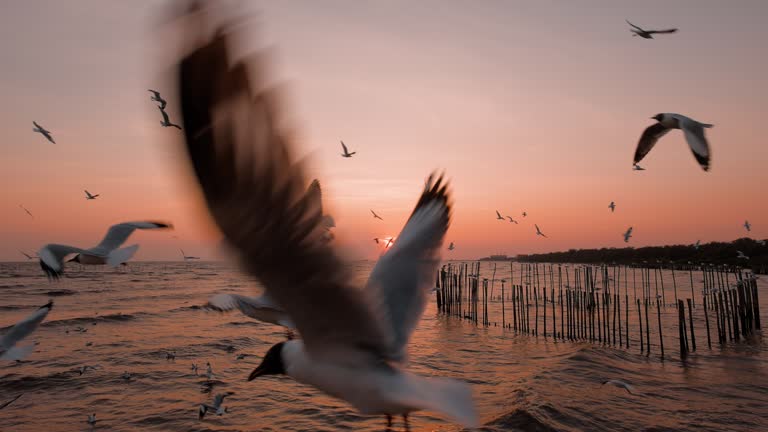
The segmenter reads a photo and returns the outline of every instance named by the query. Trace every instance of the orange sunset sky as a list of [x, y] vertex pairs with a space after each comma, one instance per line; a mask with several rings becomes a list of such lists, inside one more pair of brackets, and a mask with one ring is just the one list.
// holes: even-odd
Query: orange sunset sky
[[[374, 258], [382, 251], [370, 239], [396, 235], [412, 210], [426, 176], [434, 169], [446, 170], [454, 189], [453, 221], [446, 240], [457, 246], [446, 258], [474, 258], [498, 252], [513, 254], [596, 247], [624, 247], [622, 232], [634, 226], [633, 246], [732, 240], [743, 236], [768, 237], [768, 202], [765, 191], [768, 142], [762, 132], [768, 110], [767, 0], [595, 1], [324, 1], [231, 2], [257, 14], [258, 27], [247, 29], [242, 41], [246, 49], [269, 46], [272, 76], [283, 85], [291, 124], [297, 128], [300, 146], [323, 189], [325, 205], [337, 221], [336, 239], [353, 257]], [[172, 221], [175, 232], [136, 232], [127, 244], [141, 243], [136, 260], [180, 259], [178, 249], [205, 259], [217, 258], [218, 236], [208, 221], [187, 168], [177, 129], [159, 127], [160, 114], [146, 89], [157, 89], [168, 99], [170, 118], [181, 121], [169, 75], [175, 61], [166, 1], [74, 0], [70, 1], [6, 0], [0, 2], [0, 179], [0, 260], [23, 260], [18, 251], [34, 252], [47, 242], [93, 247], [112, 223], [146, 219]], [[679, 130], [670, 132], [642, 162], [647, 171], [632, 172], [632, 158], [639, 135], [659, 112], [677, 112], [716, 126], [707, 131], [713, 155], [711, 172], [701, 171]], [[647, 28], [679, 28], [679, 33], [648, 40], [632, 37], [625, 19]], [[55, 146], [31, 130], [34, 119], [54, 134]], [[494, 220], [496, 210], [519, 219], [520, 225]], [[341, 158], [340, 138], [357, 154], [352, 159]], [[85, 201], [83, 189], [102, 195], [95, 201]], [[742, 226], [746, 218], [754, 225], [750, 234]], [[534, 222], [549, 238], [535, 236]], [[385, 221], [374, 220], [368, 209], [374, 209]], [[35, 215], [34, 220], [18, 207], [21, 203]], [[615, 214], [606, 207], [615, 200]]]

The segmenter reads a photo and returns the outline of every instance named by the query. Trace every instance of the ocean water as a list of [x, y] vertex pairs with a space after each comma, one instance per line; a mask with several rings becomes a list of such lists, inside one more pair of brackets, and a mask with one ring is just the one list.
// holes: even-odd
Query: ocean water
[[[245, 381], [270, 346], [285, 338], [283, 329], [259, 323], [237, 313], [223, 314], [200, 309], [212, 293], [227, 292], [253, 295], [259, 291], [258, 284], [225, 263], [134, 263], [118, 270], [70, 265], [63, 280], [49, 284], [36, 262], [0, 264], [0, 333], [53, 297], [56, 306], [32, 338], [38, 345], [24, 362], [0, 362], [0, 403], [22, 393], [22, 397], [0, 412], [0, 431], [68, 431], [91, 430], [85, 419], [94, 412], [98, 420], [95, 431], [386, 431], [385, 418], [361, 416], [344, 403], [282, 376]], [[633, 338], [628, 349], [581, 342], [553, 341], [551, 337], [520, 335], [501, 327], [497, 303], [491, 303], [491, 327], [476, 326], [469, 321], [439, 314], [432, 298], [410, 344], [411, 370], [424, 375], [459, 378], [471, 383], [486, 431], [643, 431], [768, 431], [768, 349], [760, 333], [747, 341], [706, 348], [706, 336], [696, 325], [698, 350], [683, 363], [675, 349], [676, 326], [666, 324], [673, 310], [665, 310], [665, 337], [669, 336], [666, 360], [661, 360], [654, 345], [651, 356], [641, 355]], [[410, 415], [411, 430], [452, 431], [461, 429], [433, 413], [420, 412]], [[234, 392], [224, 401], [229, 413], [198, 420], [198, 406], [223, 392]], [[620, 379], [632, 384], [636, 394], [600, 384], [607, 379]], [[372, 268], [373, 262], [352, 263], [361, 285]], [[766, 282], [759, 280], [764, 326], [768, 326]], [[205, 361], [211, 362], [216, 377], [212, 388], [205, 386]], [[99, 366], [81, 375], [75, 370], [83, 365]], [[128, 383], [120, 377], [126, 370], [134, 376]], [[192, 362], [200, 367], [200, 377], [191, 372]], [[392, 430], [405, 430], [398, 418]], [[175, 352], [176, 360], [166, 360], [166, 352]], [[630, 336], [637, 337], [632, 327], [634, 318], [630, 317]], [[484, 276], [491, 268], [484, 264]]]

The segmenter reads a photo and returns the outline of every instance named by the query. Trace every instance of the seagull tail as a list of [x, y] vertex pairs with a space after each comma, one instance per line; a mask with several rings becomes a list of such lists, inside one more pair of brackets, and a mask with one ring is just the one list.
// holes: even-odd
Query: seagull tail
[[452, 379], [438, 378], [428, 378], [408, 373], [406, 379], [408, 383], [406, 391], [398, 398], [403, 402], [416, 408], [430, 410], [443, 414], [464, 426], [472, 428], [480, 426], [478, 414], [473, 400], [470, 386], [466, 383]]
[[11, 348], [4, 352], [0, 356], [0, 360], [20, 360], [24, 358], [33, 351], [35, 345], [27, 345], [23, 346], [16, 346]]
[[126, 262], [131, 259], [138, 249], [140, 245], [134, 245], [124, 248], [115, 250], [109, 253], [107, 260], [107, 264], [112, 267], [116, 267]]

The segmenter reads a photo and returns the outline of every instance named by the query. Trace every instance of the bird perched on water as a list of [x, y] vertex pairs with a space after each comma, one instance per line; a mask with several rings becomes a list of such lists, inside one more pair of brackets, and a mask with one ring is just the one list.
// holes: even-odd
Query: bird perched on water
[[158, 108], [162, 114], [163, 120], [159, 123], [164, 127], [174, 127], [180, 130], [183, 129], [178, 125], [171, 122], [167, 113], [163, 108], [159, 107]]
[[100, 196], [100, 194], [96, 194], [94, 195], [89, 192], [90, 191], [85, 190], [84, 191], [86, 195], [86, 200], [93, 200]]
[[149, 92], [153, 93], [153, 94], [150, 99], [151, 100], [159, 103], [158, 107], [163, 111], [166, 106], [167, 102], [161, 96], [159, 92], [151, 89], [148, 89]]
[[496, 219], [499, 220], [500, 220], [504, 221], [505, 219], [500, 213], [497, 209], [496, 211], [496, 217], [497, 215]]
[[206, 377], [208, 381], [212, 380], [215, 375], [214, 375], [211, 364], [207, 360], [206, 365]]
[[8, 406], [12, 403], [19, 399], [23, 394], [20, 394], [15, 397], [4, 403], [0, 404], [0, 410], [1, 410]]
[[751, 225], [748, 220], [745, 220], [744, 225], [743, 225], [745, 229], [749, 232], [751, 231]]
[[633, 170], [636, 171], [641, 171], [646, 169], [642, 167], [638, 164], [636, 163], [634, 164], [633, 165]]
[[448, 249], [449, 251], [453, 251], [455, 249], [454, 244], [453, 242], [450, 242]]
[[382, 218], [378, 215], [371, 209], [370, 211], [375, 219], [383, 220], [383, 218]]
[[201, 258], [194, 256], [188, 256], [184, 253], [183, 249], [180, 249], [180, 251], [182, 255], [184, 261], [194, 260], [198, 260]]
[[510, 216], [506, 216], [509, 220], [510, 223], [514, 223], [517, 224], [519, 223]]
[[541, 236], [545, 238], [548, 238], [540, 229], [536, 223], [535, 225], [536, 231], [536, 235]]
[[623, 235], [625, 243], [627, 243], [632, 236], [633, 227], [629, 227], [625, 233]]
[[41, 134], [50, 142], [55, 144], [55, 142], [50, 132], [34, 121], [33, 122], [34, 126], [33, 131]]
[[615, 202], [613, 201], [612, 200], [608, 207], [610, 208], [612, 213], [615, 211]]
[[100, 367], [97, 365], [95, 366], [86, 365], [79, 367], [76, 371], [78, 372], [79, 376], [83, 376], [82, 375], [89, 370], [95, 370]]
[[740, 259], [750, 259], [749, 257], [745, 255], [742, 251], [737, 251], [737, 258]]
[[633, 394], [632, 391], [634, 388], [630, 385], [622, 381], [618, 380], [607, 380], [602, 383], [602, 385], [610, 385], [618, 388], [622, 388], [626, 390], [629, 394]]
[[679, 29], [675, 28], [663, 30], [645, 30], [640, 27], [633, 24], [627, 20], [625, 20], [632, 28], [629, 30], [634, 34], [631, 36], [639, 36], [646, 39], [653, 39], [653, 34], [668, 34], [677, 32]]
[[18, 360], [22, 359], [32, 351], [35, 346], [31, 345], [16, 347], [15, 345], [33, 332], [47, 316], [52, 309], [53, 305], [53, 300], [40, 307], [33, 313], [21, 321], [17, 323], [0, 338], [0, 360]]
[[644, 130], [638, 143], [633, 161], [635, 165], [643, 159], [654, 146], [659, 139], [672, 129], [681, 129], [690, 148], [697, 161], [704, 170], [708, 171], [710, 167], [710, 151], [709, 144], [704, 133], [704, 129], [713, 127], [713, 125], [699, 122], [695, 120], [680, 114], [670, 113], [660, 113], [650, 118], [658, 121]]
[[97, 421], [95, 413], [89, 415], [87, 421], [87, 423], [91, 425], [91, 426], [95, 426], [95, 425]]
[[[479, 423], [468, 385], [451, 380], [423, 378], [404, 370], [406, 344], [425, 307], [427, 291], [439, 263], [439, 251], [450, 220], [449, 193], [442, 178], [430, 178], [413, 212], [396, 243], [380, 259], [370, 276], [368, 290], [356, 288], [351, 273], [331, 244], [323, 240], [322, 213], [306, 199], [303, 167], [294, 160], [292, 143], [278, 126], [278, 100], [264, 89], [251, 85], [250, 76], [263, 76], [263, 62], [251, 65], [231, 60], [227, 47], [231, 33], [222, 31], [182, 60], [179, 71], [179, 84], [187, 150], [213, 219], [239, 254], [246, 270], [260, 281], [270, 296], [287, 311], [303, 338], [278, 343], [272, 347], [248, 379], [274, 374], [287, 374], [304, 383], [346, 401], [365, 414], [404, 414], [421, 409], [438, 411], [472, 427]], [[200, 25], [187, 27], [189, 40], [200, 40]]]
[[225, 397], [234, 394], [233, 392], [228, 392], [221, 394], [217, 394], [212, 405], [201, 404], [199, 410], [199, 419], [202, 420], [208, 411], [213, 411], [216, 415], [220, 416], [228, 412], [228, 408], [222, 406]]
[[78, 254], [67, 262], [75, 262], [86, 265], [102, 265], [106, 264], [115, 267], [129, 260], [136, 252], [139, 246], [135, 245], [124, 248], [118, 249], [136, 229], [148, 230], [173, 228], [171, 224], [151, 221], [140, 221], [136, 222], [127, 222], [114, 225], [110, 227], [106, 235], [98, 245], [89, 249], [83, 249], [73, 246], [57, 244], [47, 244], [38, 252], [41, 267], [49, 279], [57, 279], [62, 275], [65, 257], [72, 254]]
[[342, 157], [349, 158], [351, 158], [357, 152], [349, 152], [346, 145], [345, 145], [343, 141], [340, 141], [343, 149]]
[[121, 376], [122, 379], [126, 381], [130, 381], [132, 378], [132, 374], [127, 371], [124, 371], [124, 372]]

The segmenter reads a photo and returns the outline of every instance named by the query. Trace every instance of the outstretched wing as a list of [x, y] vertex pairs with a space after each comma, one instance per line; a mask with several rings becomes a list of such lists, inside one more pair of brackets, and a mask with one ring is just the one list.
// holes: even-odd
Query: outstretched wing
[[711, 158], [709, 145], [704, 133], [704, 129], [701, 124], [687, 117], [680, 116], [678, 119], [680, 123], [680, 126], [684, 133], [687, 142], [694, 156], [704, 171], [708, 171], [710, 167], [710, 160]]
[[632, 23], [625, 19], [625, 20], [629, 25], [642, 32], [646, 31], [644, 30], [638, 26]]
[[660, 123], [656, 123], [646, 128], [638, 143], [634, 157], [633, 162], [635, 164], [639, 163], [648, 153], [654, 146], [659, 139], [667, 133], [670, 129], [667, 128]]
[[664, 34], [675, 33], [679, 30], [676, 28], [672, 28], [674, 29], [656, 30], [652, 30], [648, 31], [648, 33], [657, 34]]
[[105, 256], [122, 245], [133, 232], [135, 229], [165, 229], [172, 228], [171, 224], [153, 221], [139, 221], [137, 222], [127, 222], [114, 225], [110, 227], [106, 235], [98, 245], [88, 250], [88, 253], [101, 256]]
[[16, 324], [6, 333], [0, 338], [0, 352], [7, 350], [14, 346], [17, 343], [25, 338], [35, 330], [46, 317], [52, 308], [54, 303], [50, 300], [46, 305], [42, 306], [32, 314]]
[[259, 297], [250, 297], [234, 294], [218, 294], [211, 297], [204, 308], [221, 312], [228, 312], [236, 309], [245, 315], [258, 320], [275, 323], [290, 328], [296, 328], [285, 311], [270, 298], [266, 294]]
[[348, 150], [346, 146], [343, 142], [344, 141], [340, 141], [343, 148], [345, 154], [349, 154]]

